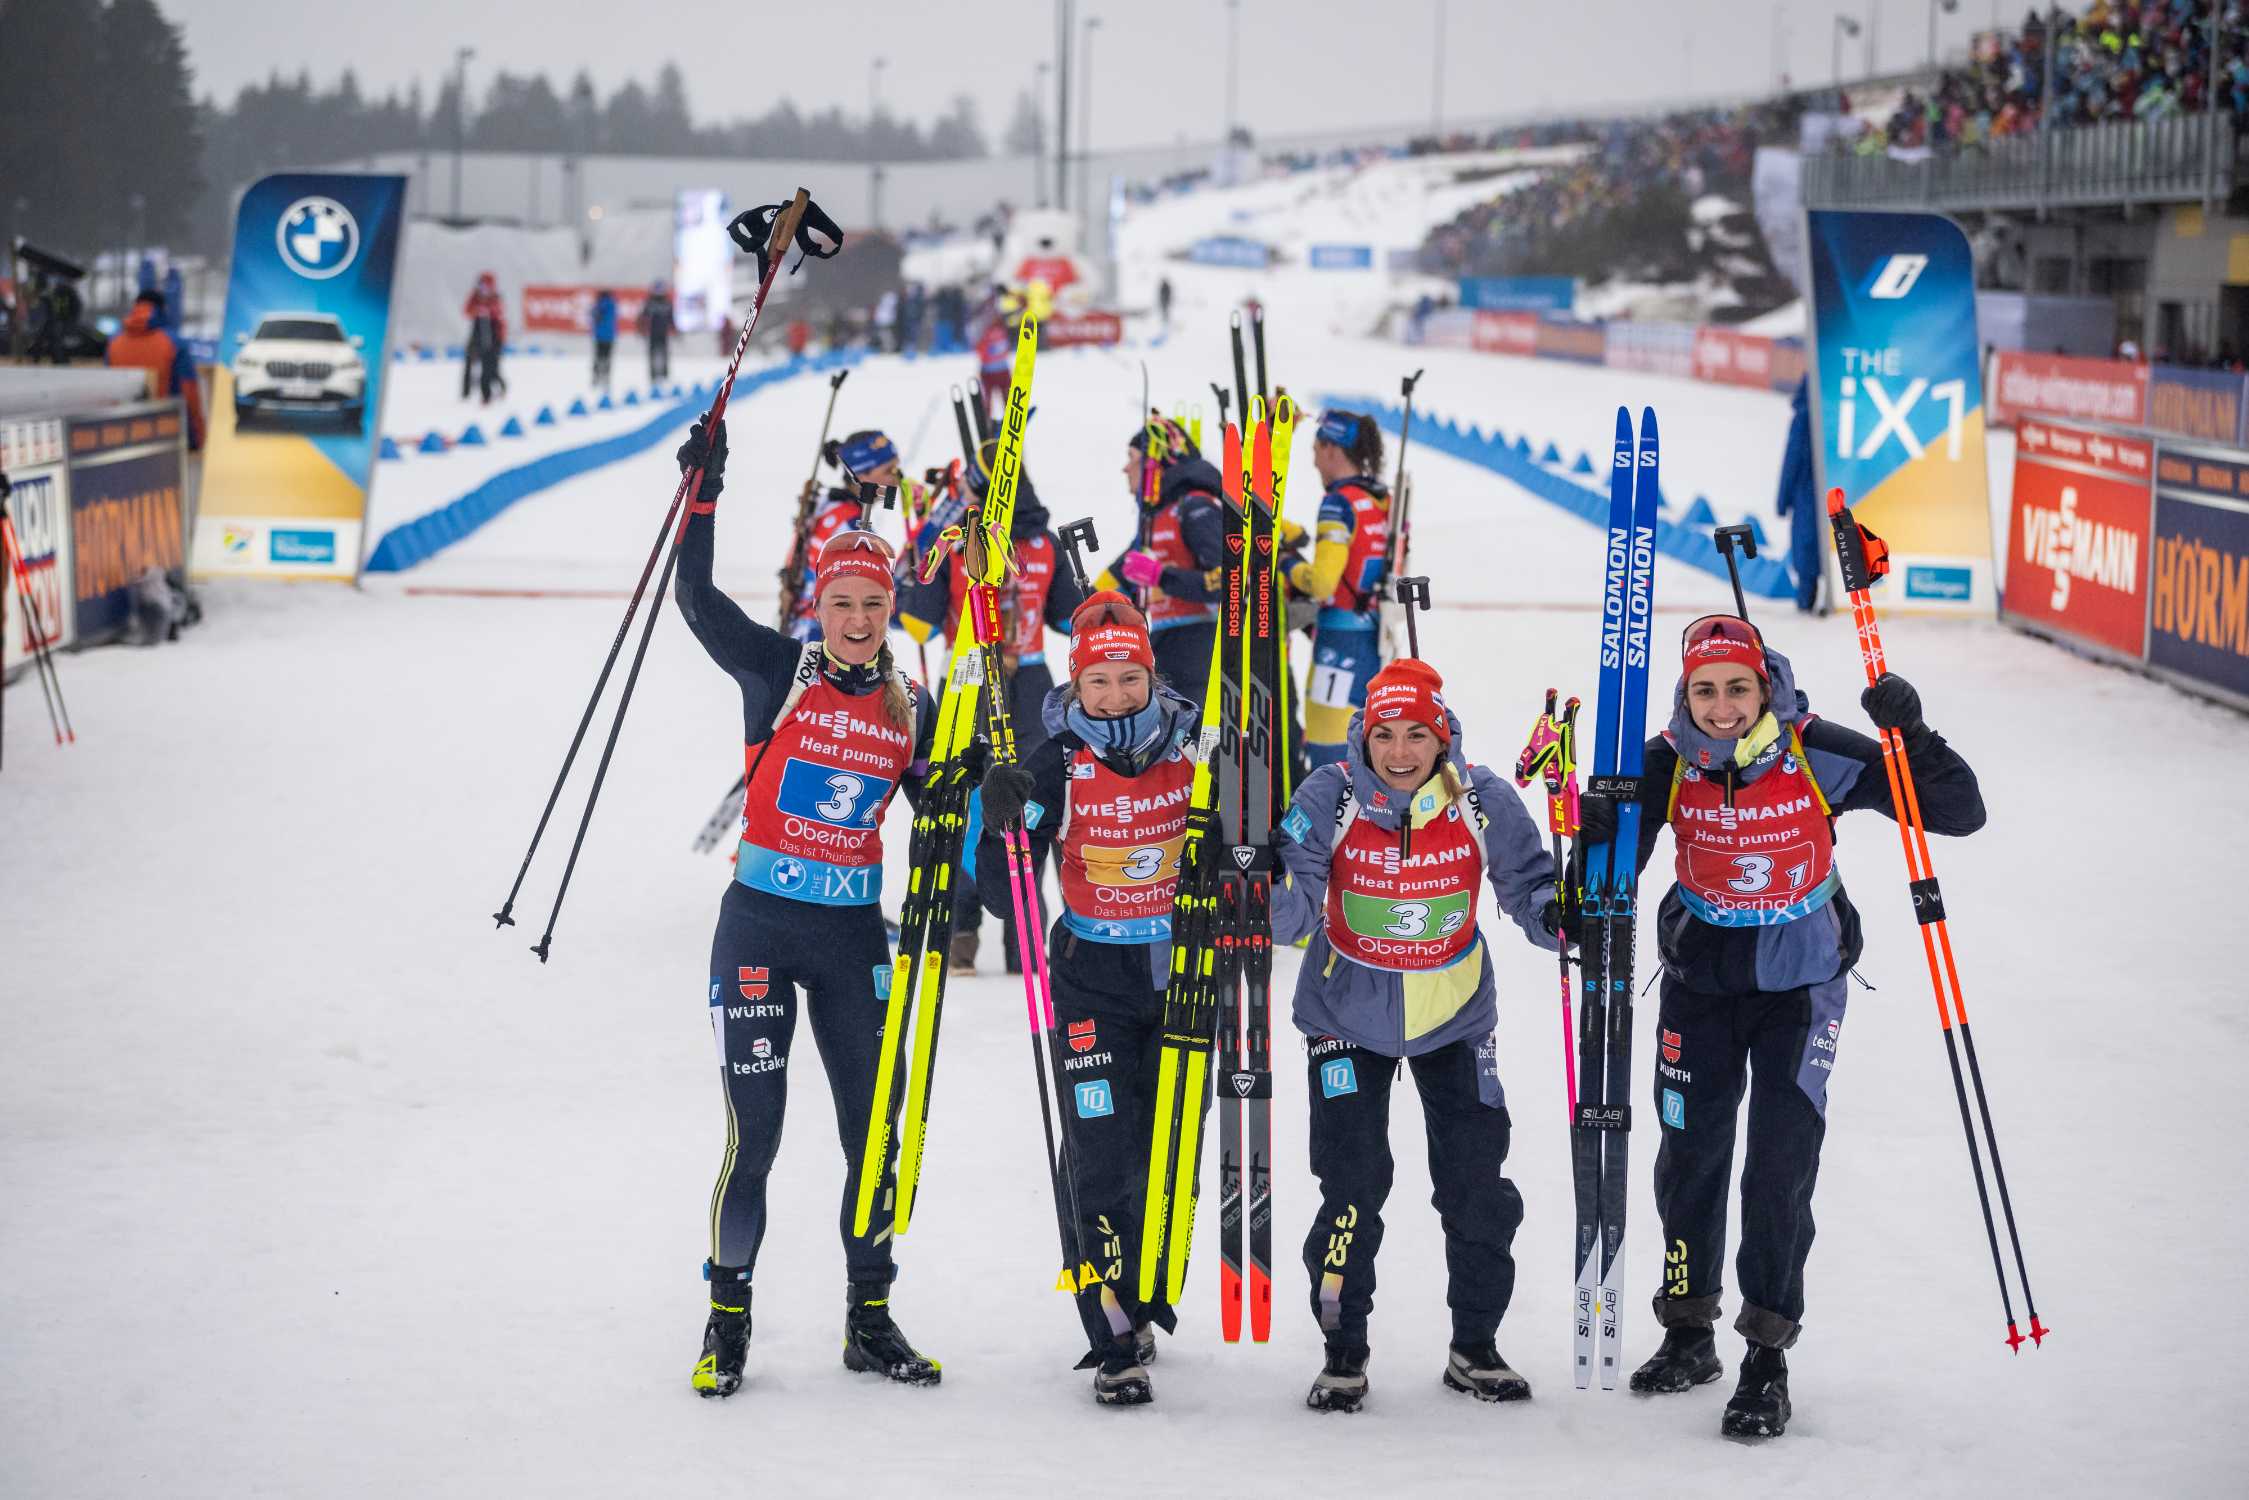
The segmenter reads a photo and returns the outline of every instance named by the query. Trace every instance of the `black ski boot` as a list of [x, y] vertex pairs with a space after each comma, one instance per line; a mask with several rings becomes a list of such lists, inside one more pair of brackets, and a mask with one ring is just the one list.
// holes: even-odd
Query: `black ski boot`
[[1679, 1393], [1720, 1378], [1724, 1367], [1717, 1353], [1713, 1331], [1707, 1326], [1681, 1326], [1669, 1328], [1659, 1349], [1630, 1375], [1629, 1390], [1641, 1394]]
[[711, 1282], [709, 1313], [703, 1338], [701, 1355], [692, 1376], [691, 1385], [704, 1398], [732, 1396], [741, 1386], [751, 1328], [751, 1287], [743, 1270], [706, 1265], [706, 1276]]
[[1095, 1398], [1098, 1404], [1120, 1406], [1150, 1404], [1153, 1400], [1152, 1382], [1141, 1362], [1135, 1341], [1127, 1337], [1112, 1340], [1100, 1354], [1093, 1381]]
[[1369, 1384], [1365, 1371], [1370, 1352], [1363, 1346], [1328, 1344], [1323, 1369], [1315, 1380], [1307, 1396], [1307, 1405], [1314, 1410], [1351, 1413], [1360, 1409], [1368, 1394]]
[[1722, 1420], [1723, 1435], [1745, 1437], [1776, 1437], [1783, 1434], [1792, 1414], [1788, 1391], [1785, 1355], [1780, 1349], [1751, 1343], [1742, 1364], [1736, 1391], [1729, 1401]]
[[1510, 1368], [1491, 1340], [1467, 1347], [1456, 1344], [1450, 1346], [1447, 1365], [1442, 1377], [1444, 1385], [1453, 1390], [1469, 1394], [1482, 1401], [1497, 1402], [1528, 1400], [1531, 1395], [1530, 1385], [1524, 1377]]
[[890, 1316], [887, 1287], [854, 1288], [849, 1296], [843, 1353], [845, 1367], [856, 1372], [875, 1373], [908, 1385], [934, 1385], [941, 1382], [941, 1364], [920, 1354], [907, 1341]]

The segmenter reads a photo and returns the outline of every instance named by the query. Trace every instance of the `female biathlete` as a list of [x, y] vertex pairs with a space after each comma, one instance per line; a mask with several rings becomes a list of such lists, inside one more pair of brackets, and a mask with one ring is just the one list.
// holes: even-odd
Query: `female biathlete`
[[1342, 761], [1351, 714], [1365, 701], [1367, 686], [1379, 666], [1379, 603], [1387, 563], [1391, 496], [1377, 475], [1382, 463], [1383, 441], [1375, 422], [1360, 414], [1336, 408], [1325, 413], [1317, 427], [1313, 451], [1314, 465], [1325, 487], [1318, 517], [1314, 558], [1290, 569], [1291, 589], [1318, 605], [1311, 666], [1306, 681], [1305, 751], [1311, 766]]
[[891, 962], [880, 906], [882, 814], [896, 790], [919, 790], [935, 721], [925, 694], [895, 669], [886, 640], [893, 600], [892, 549], [872, 532], [847, 528], [830, 539], [819, 554], [813, 596], [822, 642], [803, 645], [750, 619], [712, 581], [715, 511], [727, 453], [724, 424], [708, 439], [700, 422], [678, 454], [683, 470], [702, 466], [705, 475], [678, 549], [677, 603], [695, 637], [741, 687], [747, 767], [742, 839], [712, 944], [708, 1000], [727, 1107], [727, 1144], [711, 1206], [710, 1310], [692, 1386], [705, 1396], [728, 1396], [740, 1387], [751, 1326], [752, 1272], [765, 1227], [765, 1187], [781, 1133], [799, 989], [826, 1069], [846, 1165], [840, 1212], [848, 1283], [843, 1359], [846, 1367], [913, 1384], [936, 1384], [940, 1366], [915, 1351], [891, 1319], [887, 1300], [895, 1271], [888, 1221], [854, 1236], [855, 1172], [869, 1121]]
[[1148, 430], [1144, 426], [1130, 437], [1122, 474], [1146, 523], [1145, 544], [1126, 551], [1096, 582], [1101, 589], [1132, 588], [1142, 590], [1159, 672], [1175, 691], [1199, 707], [1216, 638], [1225, 549], [1225, 517], [1221, 476], [1176, 423], [1166, 423], [1159, 448], [1152, 504], [1145, 485]]
[[[1654, 1097], [1662, 1127], [1653, 1179], [1667, 1254], [1653, 1309], [1666, 1337], [1629, 1382], [1638, 1393], [1679, 1393], [1723, 1374], [1712, 1329], [1720, 1311], [1727, 1202], [1740, 1104], [1748, 1093], [1748, 1136], [1741, 1179], [1740, 1309], [1733, 1323], [1748, 1347], [1721, 1429], [1735, 1436], [1779, 1436], [1791, 1417], [1784, 1352], [1799, 1336], [1828, 1082], [1836, 1061], [1849, 972], [1862, 950], [1861, 929], [1833, 859], [1835, 817], [1861, 808], [1897, 816], [1876, 741], [1810, 714], [1787, 661], [1740, 618], [1713, 615], [1688, 626], [1670, 727], [1647, 743], [1639, 795], [1643, 868], [1666, 821], [1673, 829], [1676, 880], [1661, 902], [1658, 927], [1663, 970]], [[1928, 832], [1961, 835], [1977, 831], [1986, 816], [1973, 770], [1922, 718], [1917, 692], [1901, 678], [1887, 674], [1860, 699], [1875, 725], [1900, 730]], [[1615, 836], [1615, 804], [1603, 797], [1582, 799], [1583, 838], [1594, 843]]]
[[[1063, 1229], [1103, 1278], [1079, 1292], [1078, 1309], [1092, 1349], [1079, 1368], [1093, 1367], [1095, 1399], [1104, 1404], [1143, 1404], [1153, 1399], [1145, 1365], [1155, 1357], [1152, 1325], [1175, 1326], [1170, 1307], [1137, 1303], [1137, 1261], [1164, 993], [1170, 970], [1171, 911], [1195, 769], [1186, 749], [1200, 725], [1197, 710], [1158, 680], [1146, 619], [1122, 594], [1106, 590], [1090, 596], [1073, 617], [1069, 682], [1046, 699], [1044, 742], [1020, 765], [993, 765], [981, 787], [987, 830], [1021, 817], [1037, 851], [1058, 849], [1063, 903], [1048, 940], [1055, 1015], [1065, 1040], [1058, 1106], [1075, 1179], [1076, 1223], [1059, 1203]], [[1005, 857], [997, 836], [987, 835], [977, 863], [980, 892], [994, 912], [1009, 912]]]
[[1311, 1163], [1323, 1200], [1302, 1251], [1311, 1279], [1311, 1307], [1326, 1340], [1326, 1361], [1307, 1398], [1314, 1409], [1356, 1411], [1367, 1394], [1368, 1326], [1393, 1165], [1388, 1139], [1389, 1097], [1403, 1057], [1421, 1096], [1435, 1204], [1444, 1232], [1453, 1332], [1443, 1382], [1487, 1402], [1527, 1398], [1531, 1388], [1500, 1356], [1493, 1341], [1515, 1283], [1511, 1243], [1523, 1215], [1522, 1197], [1503, 1171], [1512, 1130], [1498, 1071], [1494, 982], [1476, 917], [1480, 883], [1488, 880], [1500, 907], [1538, 947], [1553, 950], [1560, 921], [1554, 863], [1518, 797], [1487, 768], [1467, 762], [1436, 671], [1408, 657], [1374, 675], [1363, 710], [1349, 726], [1345, 760], [1318, 768], [1299, 789], [1276, 837], [1278, 864], [1288, 878], [1272, 895], [1274, 942], [1310, 938], [1295, 992], [1292, 1019], [1307, 1039]]

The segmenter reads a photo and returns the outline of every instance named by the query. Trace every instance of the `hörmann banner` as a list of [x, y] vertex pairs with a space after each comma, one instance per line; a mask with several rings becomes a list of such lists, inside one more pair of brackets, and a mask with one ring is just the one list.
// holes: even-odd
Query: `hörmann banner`
[[[1984, 412], [1971, 251], [1961, 230], [1941, 214], [1809, 211], [1806, 237], [1813, 320], [1813, 398], [1821, 488], [1840, 485], [1862, 521], [1890, 544], [1893, 573], [1876, 588], [1882, 607], [1965, 613], [1995, 609], [1984, 435]], [[1830, 562], [1831, 598], [1843, 596]]]
[[237, 214], [231, 275], [212, 392], [209, 432], [192, 552], [197, 573], [347, 579], [356, 577], [379, 430], [393, 270], [401, 231], [405, 178], [396, 176], [288, 173], [265, 177], [245, 192]]
[[2154, 668], [2195, 689], [2249, 709], [2249, 465], [2242, 454], [2198, 451], [2165, 443], [2159, 452], [2148, 588], [2150, 599], [2148, 662]]
[[70, 418], [67, 427], [74, 633], [78, 645], [93, 644], [122, 631], [130, 620], [132, 587], [149, 568], [171, 571], [185, 563], [184, 423], [179, 401], [169, 399]]

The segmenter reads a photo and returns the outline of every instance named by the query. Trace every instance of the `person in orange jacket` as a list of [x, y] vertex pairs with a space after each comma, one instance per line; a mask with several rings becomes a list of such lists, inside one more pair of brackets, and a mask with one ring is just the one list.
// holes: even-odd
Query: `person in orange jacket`
[[165, 298], [154, 289], [138, 294], [120, 331], [111, 337], [105, 349], [105, 363], [116, 368], [138, 368], [150, 373], [152, 394], [158, 398], [181, 395], [187, 422], [190, 449], [201, 450], [204, 428], [200, 388], [193, 360], [183, 344], [165, 329]]

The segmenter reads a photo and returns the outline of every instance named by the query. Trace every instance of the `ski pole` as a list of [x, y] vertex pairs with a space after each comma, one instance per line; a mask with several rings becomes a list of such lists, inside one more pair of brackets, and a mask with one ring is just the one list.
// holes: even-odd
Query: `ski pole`
[[[841, 249], [842, 234], [801, 187], [787, 205], [764, 205], [738, 216], [727, 228], [738, 246], [757, 257], [760, 276], [757, 290], [736, 341], [727, 372], [703, 421], [706, 434], [715, 433], [728, 405], [733, 384], [773, 285], [792, 241], [808, 256], [826, 259]], [[704, 470], [697, 468], [683, 474], [597, 680], [506, 902], [495, 916], [496, 926], [512, 925], [512, 907], [633, 620], [659, 557], [663, 553], [662, 573], [657, 586], [658, 600], [667, 588], [689, 515], [700, 494]], [[553, 932], [660, 608], [651, 606], [544, 934], [532, 951], [546, 962]], [[820, 248], [809, 238], [815, 229], [831, 242]], [[672, 532], [669, 550], [665, 548], [664, 531]]]
[[1247, 378], [1241, 313], [1237, 310], [1230, 314], [1230, 332], [1237, 410], [1241, 415], [1246, 442], [1251, 392]]
[[1399, 449], [1396, 467], [1396, 481], [1393, 487], [1394, 492], [1402, 492], [1405, 484], [1406, 458], [1408, 448], [1415, 390], [1425, 371], [1418, 367], [1413, 374], [1402, 379], [1401, 388], [1403, 403]]
[[816, 507], [819, 467], [825, 456], [839, 389], [850, 373], [850, 366], [838, 370], [829, 381], [830, 392], [811, 468], [800, 495], [790, 555], [780, 574], [780, 611], [775, 627], [786, 634], [801, 604], [811, 521]]
[[0, 497], [0, 527], [5, 529], [0, 541], [5, 543], [16, 588], [30, 627], [35, 670], [38, 674], [57, 744], [75, 743], [75, 734], [70, 722], [48, 633], [35, 595], [31, 587], [23, 549], [4, 497]]
[[972, 474], [980, 462], [978, 437], [971, 420], [969, 403], [961, 387], [951, 387], [951, 396], [958, 438], [961, 444], [964, 459]]
[[[1547, 689], [1543, 713], [1535, 723], [1514, 772], [1518, 787], [1527, 787], [1533, 779], [1542, 779], [1548, 798], [1549, 827], [1557, 875], [1557, 897], [1567, 914], [1573, 902], [1563, 841], [1578, 835], [1579, 799], [1574, 746], [1574, 723], [1581, 701], [1573, 695], [1557, 717], [1557, 689]], [[1568, 944], [1566, 939], [1559, 944], [1560, 993], [1569, 1120], [1576, 1120], [1577, 1085]]]
[[1404, 609], [1409, 638], [1409, 656], [1419, 659], [1417, 615], [1430, 608], [1429, 579], [1425, 576], [1397, 578], [1395, 586], [1397, 601]]
[[[1961, 1055], [1965, 1055], [2016, 1269], [2030, 1321], [2029, 1339], [2038, 1347], [2049, 1332], [2037, 1314], [1950, 941], [1943, 899], [1930, 857], [1911, 766], [1898, 729], [1881, 728], [1880, 739], [1907, 868], [1909, 886], [1929, 968], [1972, 1169], [2007, 1322], [2009, 1350], [2017, 1353], [2025, 1335], [2018, 1332], [1962, 1074]], [[1844, 584], [1849, 596], [1869, 687], [1876, 685], [1888, 670], [1869, 588], [1889, 571], [1888, 546], [1856, 521], [1839, 487], [1829, 489], [1827, 503]]]
[[1257, 381], [1256, 392], [1261, 397], [1266, 397], [1269, 389], [1268, 385], [1263, 313], [1262, 304], [1252, 302], [1251, 325], [1254, 348]]
[[1735, 600], [1737, 617], [1747, 622], [1749, 617], [1735, 549], [1738, 545], [1743, 558], [1755, 559], [1758, 554], [1754, 531], [1746, 523], [1716, 528], [1713, 534], [1714, 543], [1725, 561]]

